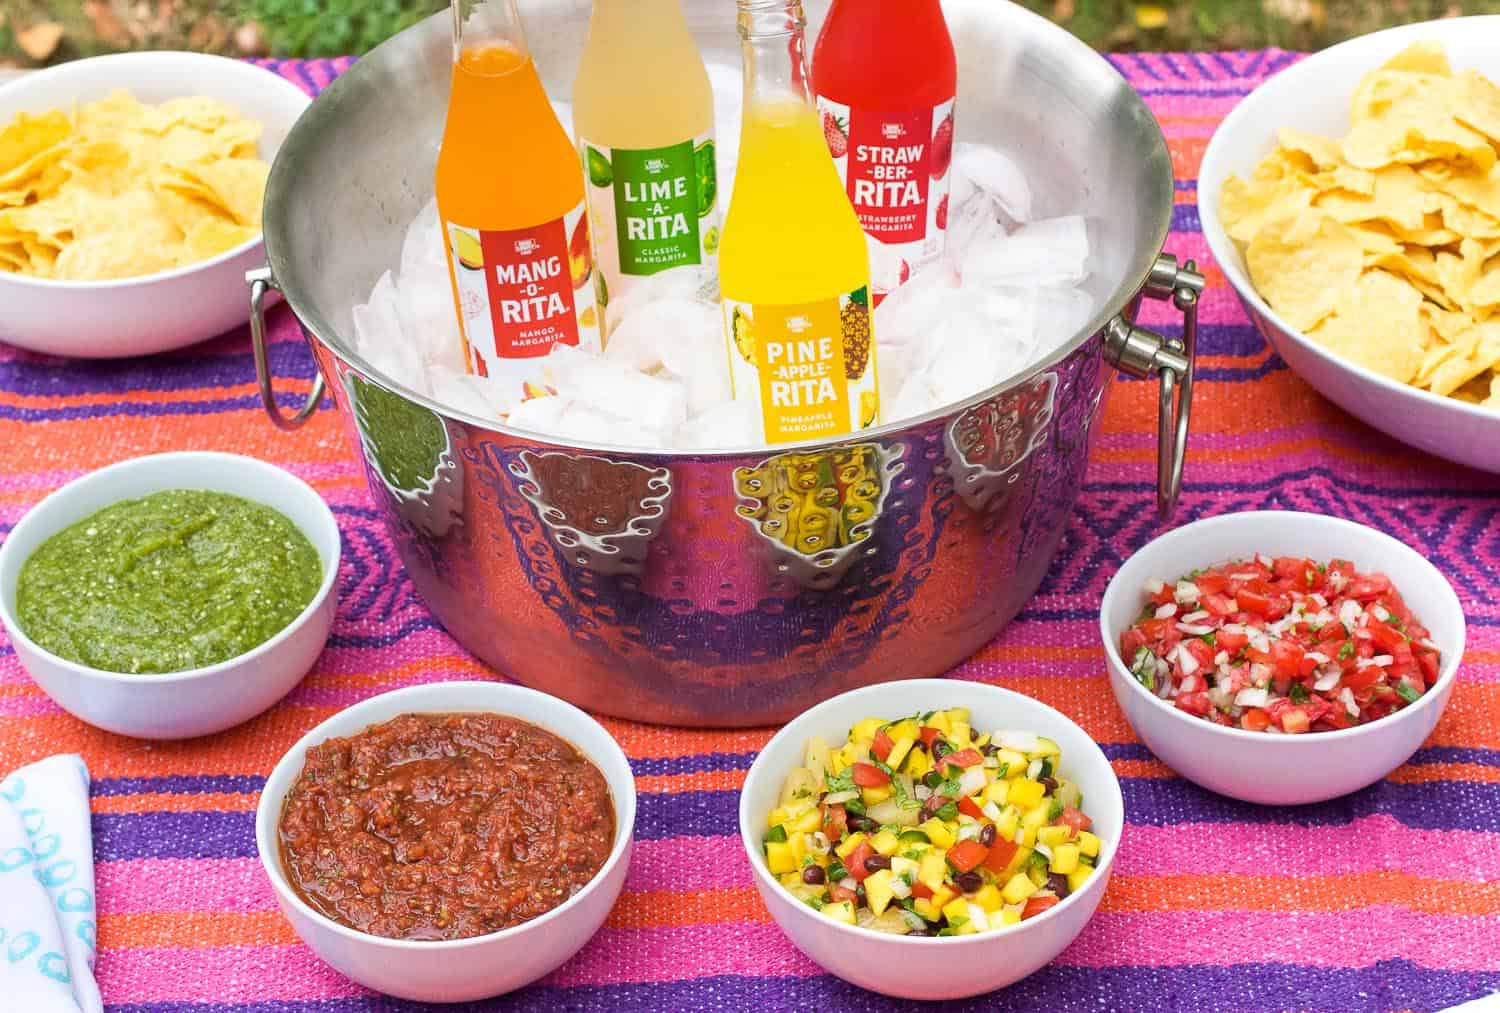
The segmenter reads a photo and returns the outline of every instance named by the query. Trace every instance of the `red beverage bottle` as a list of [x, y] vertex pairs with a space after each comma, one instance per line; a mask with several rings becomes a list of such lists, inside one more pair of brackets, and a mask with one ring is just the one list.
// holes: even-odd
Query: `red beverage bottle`
[[873, 296], [877, 302], [921, 263], [941, 254], [947, 222], [949, 174], [952, 159], [956, 65], [952, 40], [938, 0], [834, 0], [813, 51], [812, 78], [826, 139], [870, 245]]

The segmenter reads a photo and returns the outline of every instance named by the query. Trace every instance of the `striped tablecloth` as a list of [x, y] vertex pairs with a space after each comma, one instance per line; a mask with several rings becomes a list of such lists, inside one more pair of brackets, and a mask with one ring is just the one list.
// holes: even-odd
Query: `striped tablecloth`
[[[1469, 616], [1470, 646], [1446, 717], [1412, 762], [1375, 788], [1293, 813], [1230, 802], [1179, 780], [1135, 740], [1108, 692], [1094, 618], [1105, 581], [1127, 554], [1153, 536], [1154, 384], [1122, 383], [1111, 400], [1066, 540], [1039, 596], [1007, 632], [954, 674], [1030, 693], [1069, 714], [1103, 745], [1123, 783], [1128, 824], [1107, 896], [1085, 933], [1050, 967], [971, 1008], [1065, 1011], [1144, 1009], [1433, 1010], [1500, 988], [1500, 480], [1422, 457], [1354, 421], [1313, 393], [1263, 345], [1210, 262], [1192, 443], [1180, 519], [1254, 508], [1298, 508], [1346, 516], [1392, 532], [1435, 559], [1456, 585]], [[377, 520], [338, 418], [326, 409], [294, 437], [277, 433], [261, 416], [244, 332], [170, 356], [112, 363], [65, 362], [0, 350], [0, 533], [49, 491], [91, 469], [134, 455], [178, 449], [225, 449], [264, 457], [306, 478], [334, 505], [347, 545], [337, 629], [316, 670], [275, 710], [221, 736], [182, 744], [148, 744], [94, 731], [60, 711], [28, 679], [0, 641], [0, 771], [57, 751], [81, 751], [93, 773], [100, 983], [113, 1011], [316, 1013], [417, 1008], [367, 994], [319, 962], [282, 920], [255, 856], [252, 814], [265, 773], [300, 734], [335, 710], [376, 693], [416, 682], [491, 675], [444, 634], [417, 598]], [[636, 848], [625, 892], [604, 929], [569, 963], [538, 985], [479, 1008], [549, 1010], [901, 1009], [823, 974], [785, 940], [760, 903], [735, 832], [736, 789], [770, 730], [700, 733], [606, 721], [634, 762], [641, 799]], [[1276, 52], [1126, 56], [1116, 61], [1163, 121], [1179, 176], [1171, 251], [1205, 262], [1193, 177], [1212, 129], [1242, 95], [1295, 57]], [[289, 395], [306, 391], [313, 371], [308, 354], [284, 316], [276, 329], [275, 366]], [[310, 91], [324, 85], [341, 63], [273, 65]]]

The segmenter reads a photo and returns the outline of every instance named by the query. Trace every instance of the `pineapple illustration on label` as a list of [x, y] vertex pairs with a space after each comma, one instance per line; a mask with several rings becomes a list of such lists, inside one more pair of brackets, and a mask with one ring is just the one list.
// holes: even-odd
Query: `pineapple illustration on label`
[[764, 438], [770, 445], [840, 435], [875, 424], [878, 417], [878, 393], [873, 358], [868, 289], [862, 288], [837, 298], [795, 305], [750, 305], [730, 299], [724, 300], [725, 325], [731, 339], [730, 373], [736, 397], [756, 397], [762, 413]]
[[582, 204], [563, 217], [534, 227], [512, 230], [482, 230], [446, 223], [463, 335], [475, 374], [513, 379], [519, 391], [539, 381], [539, 362], [557, 343], [599, 349], [599, 339], [592, 276], [594, 269], [587, 218]]

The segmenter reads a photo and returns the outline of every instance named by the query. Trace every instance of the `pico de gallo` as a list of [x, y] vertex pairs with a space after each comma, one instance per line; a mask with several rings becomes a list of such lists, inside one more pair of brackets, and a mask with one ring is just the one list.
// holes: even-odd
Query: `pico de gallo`
[[1336, 559], [1324, 564], [1303, 558], [1258, 556], [1196, 571], [1171, 582], [1151, 580], [1145, 588], [1147, 598], [1141, 618], [1120, 636], [1121, 658], [1143, 687], [1187, 713], [1221, 725], [1261, 732], [1291, 734], [1345, 729], [1382, 718], [1420, 699], [1438, 679], [1441, 652], [1385, 574], [1358, 571], [1352, 562]]
[[1093, 872], [1103, 844], [1083, 811], [1079, 787], [1058, 774], [1062, 751], [1054, 741], [1022, 730], [974, 734], [966, 708], [950, 708], [892, 721], [872, 717], [855, 724], [842, 746], [834, 750], [819, 736], [806, 742], [804, 762], [786, 777], [777, 807], [770, 812], [764, 846], [768, 868], [792, 894], [830, 919], [882, 932], [912, 936], [956, 936], [996, 930], [1041, 914], [1081, 887]]

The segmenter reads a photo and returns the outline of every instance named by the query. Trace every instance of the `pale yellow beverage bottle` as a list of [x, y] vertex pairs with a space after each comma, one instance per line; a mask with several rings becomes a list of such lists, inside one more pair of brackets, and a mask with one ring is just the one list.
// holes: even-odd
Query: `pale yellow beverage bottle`
[[681, 267], [715, 263], [719, 243], [713, 97], [709, 78], [677, 0], [595, 0], [589, 32], [574, 85], [573, 114], [576, 139], [588, 181], [587, 194], [598, 268], [598, 302], [604, 308], [642, 277]]
[[725, 224], [719, 266], [733, 395], [758, 404], [768, 444], [843, 435], [876, 423], [879, 406], [869, 294], [870, 266], [864, 233], [832, 159], [808, 85], [804, 56], [804, 18], [798, 0], [737, 0], [745, 70], [745, 104], [737, 174]]

